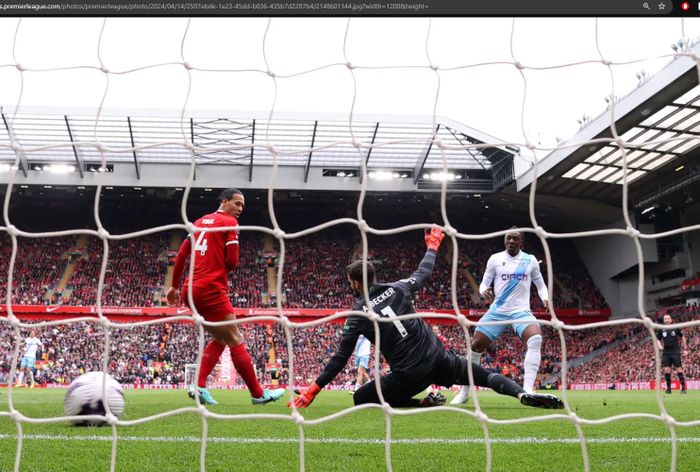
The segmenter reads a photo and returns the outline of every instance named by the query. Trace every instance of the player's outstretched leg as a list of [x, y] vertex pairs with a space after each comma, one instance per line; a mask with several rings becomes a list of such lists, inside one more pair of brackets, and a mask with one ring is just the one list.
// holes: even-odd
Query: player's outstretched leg
[[[490, 388], [499, 394], [511, 396], [519, 399], [521, 403], [528, 406], [551, 409], [560, 409], [564, 407], [563, 402], [555, 396], [547, 394], [528, 393], [519, 385], [513, 381], [502, 375], [490, 372], [480, 366], [473, 364], [472, 367], [473, 376], [475, 385]], [[466, 359], [461, 358], [462, 378], [458, 381], [464, 384], [468, 383]]]

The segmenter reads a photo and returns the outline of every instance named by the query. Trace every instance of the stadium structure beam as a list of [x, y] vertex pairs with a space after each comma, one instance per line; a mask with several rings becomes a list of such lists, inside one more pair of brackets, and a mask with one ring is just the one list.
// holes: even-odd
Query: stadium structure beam
[[[248, 178], [249, 182], [252, 182], [253, 176], [254, 153], [255, 133], [256, 125], [256, 121], [257, 120], [253, 119], [252, 123], [251, 146]], [[308, 170], [307, 173], [308, 175]]]
[[[127, 121], [129, 130], [130, 140], [133, 149], [132, 151], [137, 178], [139, 181], [141, 177], [141, 172], [139, 159], [135, 149], [135, 143], [132, 126], [131, 120], [129, 116], [127, 116]], [[82, 171], [81, 174], [82, 176]]]
[[[413, 180], [414, 185], [418, 183], [419, 177], [426, 163], [434, 142], [434, 140], [431, 140], [427, 147], [422, 159], [418, 158], [414, 167], [414, 171]], [[440, 126], [439, 122], [435, 128], [433, 135], [437, 136]]]
[[72, 130], [70, 126], [70, 122], [68, 116], [64, 114], [64, 117], [68, 134], [71, 141], [74, 155], [81, 178], [84, 178], [84, 174], [86, 167], [80, 148], [76, 145], [73, 136]]
[[[488, 170], [474, 154], [470, 148], [465, 146], [464, 148], [468, 153], [474, 160], [484, 171], [488, 171]], [[448, 127], [446, 127], [447, 129], [452, 135], [460, 144], [464, 146], [463, 141], [463, 139], [468, 137], [464, 134], [462, 139], [460, 139], [457, 135], [454, 130]]]
[[314, 123], [313, 133], [312, 135], [310, 148], [311, 148], [310, 152], [309, 152], [307, 160], [304, 171], [304, 183], [308, 183], [308, 178], [313, 151], [312, 150], [314, 146], [317, 129], [318, 123], [317, 119]]
[[[21, 150], [15, 152], [19, 161], [19, 168], [23, 173], [25, 177], [28, 177], [28, 172], [29, 168], [28, 164], [28, 160], [25, 152]], [[9, 136], [12, 142], [20, 144], [18, 139], [15, 138], [14, 132], [7, 119], [4, 113], [2, 113], [2, 118]]]
[[[370, 147], [365, 158], [365, 167], [367, 168], [372, 150], [375, 142], [378, 131], [378, 129], [380, 124], [381, 123], [377, 122], [374, 130], [370, 145]], [[358, 175], [360, 183], [362, 183], [363, 176], [362, 172], [362, 168], [361, 166], [358, 170]]]

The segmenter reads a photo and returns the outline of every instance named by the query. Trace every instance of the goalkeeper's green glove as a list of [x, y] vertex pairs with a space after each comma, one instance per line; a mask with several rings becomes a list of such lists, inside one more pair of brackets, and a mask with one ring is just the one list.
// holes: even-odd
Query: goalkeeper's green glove
[[[316, 396], [322, 389], [315, 383], [304, 389], [300, 392], [298, 397], [294, 398], [293, 405], [297, 408], [306, 408], [312, 403]], [[292, 402], [288, 402], [287, 406], [292, 408]]]
[[444, 239], [445, 235], [439, 227], [433, 227], [430, 232], [426, 231], [425, 236], [425, 242], [428, 250], [432, 250], [437, 252], [443, 239]]

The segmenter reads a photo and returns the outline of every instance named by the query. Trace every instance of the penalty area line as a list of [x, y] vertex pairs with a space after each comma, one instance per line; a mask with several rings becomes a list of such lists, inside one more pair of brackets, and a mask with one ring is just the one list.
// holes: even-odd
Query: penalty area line
[[[518, 437], [520, 438], [493, 438], [488, 442], [496, 444], [579, 444], [579, 438]], [[462, 438], [458, 439], [436, 438], [411, 438], [403, 439], [395, 438], [389, 441], [393, 444], [406, 444], [410, 445], [425, 444], [485, 444], [484, 438]], [[237, 437], [208, 437], [206, 442], [215, 443], [252, 444], [299, 443], [299, 438], [259, 438]], [[112, 442], [113, 436], [85, 435], [24, 434], [22, 438], [28, 440], [92, 441]], [[189, 436], [173, 437], [169, 436], [118, 436], [116, 441], [137, 442], [188, 443], [201, 443], [201, 437]], [[586, 442], [590, 444], [663, 443], [671, 443], [671, 437], [654, 437], [622, 438], [612, 437], [610, 438], [586, 438]], [[335, 444], [353, 444], [362, 445], [385, 444], [385, 439], [353, 438], [305, 438], [304, 443]], [[679, 437], [677, 443], [700, 443], [700, 437]], [[17, 439], [17, 434], [0, 434], [0, 439]]]

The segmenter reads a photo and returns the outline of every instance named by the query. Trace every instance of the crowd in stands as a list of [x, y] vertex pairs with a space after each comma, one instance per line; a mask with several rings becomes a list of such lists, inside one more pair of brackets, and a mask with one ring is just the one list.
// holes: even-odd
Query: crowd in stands
[[[625, 340], [602, 355], [587, 363], [570, 371], [568, 382], [573, 383], [597, 383], [602, 382], [609, 383], [635, 381], [643, 381], [653, 379], [655, 375], [655, 351], [653, 341], [648, 330], [640, 325], [627, 326], [624, 334]], [[688, 353], [682, 353], [681, 359], [687, 379], [700, 379], [700, 324], [681, 329], [688, 345]], [[663, 315], [667, 313], [671, 314], [674, 324], [696, 320], [700, 317], [700, 307], [680, 307], [658, 311], [656, 322], [663, 325]]]
[[683, 280], [681, 284], [681, 288], [683, 291], [696, 290], [700, 289], [700, 272], [698, 272], [693, 275]]
[[[72, 243], [70, 239], [64, 238], [26, 238], [18, 237], [16, 256], [13, 269], [12, 292], [12, 304], [27, 304], [31, 305], [57, 302], [57, 295], [50, 291], [60, 279], [67, 263], [66, 252]], [[10, 237], [3, 233], [0, 237], [0, 299], [4, 304], [7, 294], [9, 265], [12, 253], [12, 245]]]
[[[76, 249], [77, 238], [72, 236], [60, 238], [20, 238], [14, 272], [13, 295], [16, 304], [60, 304], [87, 306], [96, 304], [98, 280], [103, 256], [103, 241], [90, 235], [84, 248]], [[347, 287], [345, 265], [361, 255], [361, 242], [336, 229], [286, 241], [283, 271], [283, 305], [288, 308], [350, 308], [354, 299]], [[108, 306], [133, 306], [150, 307], [164, 304], [163, 292], [168, 267], [172, 264], [173, 251], [168, 250], [172, 233], [163, 232], [134, 238], [109, 241], [109, 250], [102, 294], [102, 304]], [[241, 237], [241, 257], [238, 268], [230, 274], [232, 303], [241, 308], [275, 305], [274, 287], [268, 287], [266, 263], [262, 260], [262, 236], [258, 233], [242, 232]], [[555, 308], [605, 308], [605, 302], [570, 246], [563, 245], [562, 241], [553, 241], [550, 246], [556, 270], [554, 301]], [[409, 276], [417, 267], [423, 255], [422, 235], [418, 231], [387, 236], [369, 236], [369, 258], [375, 263], [378, 281], [390, 281]], [[456, 295], [459, 309], [488, 308], [476, 293], [489, 255], [502, 249], [502, 241], [498, 240], [459, 240]], [[451, 248], [441, 252], [433, 275], [424, 289], [416, 295], [416, 308], [423, 309], [452, 309], [452, 261]], [[0, 297], [7, 284], [7, 270], [11, 246], [9, 237], [4, 234], [0, 240]], [[75, 268], [65, 287], [58, 286], [70, 260]], [[538, 260], [544, 260], [535, 240], [531, 248]], [[533, 286], [532, 307], [539, 308], [541, 303]], [[548, 272], [543, 264], [543, 277]]]
[[[197, 331], [191, 323], [157, 323], [144, 326], [125, 325], [110, 331], [109, 369], [120, 382], [136, 384], [181, 384], [184, 380], [184, 365], [196, 362], [198, 344]], [[654, 349], [649, 331], [640, 323], [626, 323], [590, 329], [563, 331], [568, 361], [583, 360], [583, 364], [568, 368], [568, 383], [607, 383], [652, 380], [655, 374]], [[36, 379], [41, 383], [68, 383], [80, 374], [102, 368], [105, 337], [102, 327], [94, 322], [79, 322], [37, 328], [37, 335], [44, 344], [38, 355]], [[294, 359], [294, 385], [306, 385], [313, 381], [337, 347], [342, 331], [342, 323], [327, 322], [316, 325], [291, 330]], [[279, 382], [286, 385], [289, 380], [289, 354], [284, 330], [277, 324], [257, 324], [242, 322], [240, 328], [262, 381], [268, 383], [273, 381], [271, 368], [279, 368]], [[507, 331], [493, 343], [482, 359], [482, 365], [522, 382], [522, 363], [526, 346], [511, 330]], [[560, 372], [562, 349], [559, 333], [543, 325], [542, 362], [540, 372], [540, 381]], [[683, 361], [687, 379], [700, 379], [700, 325], [683, 329], [690, 350], [684, 354]], [[14, 331], [7, 322], [0, 324], [0, 383], [7, 383], [15, 345]], [[439, 324], [436, 329], [447, 341], [447, 347], [466, 356], [467, 339], [460, 325]], [[700, 315], [700, 308], [673, 309], [674, 322], [697, 320]], [[343, 387], [352, 384], [355, 372], [351, 361], [332, 384]], [[22, 340], [28, 335], [28, 329], [21, 329]]]

